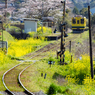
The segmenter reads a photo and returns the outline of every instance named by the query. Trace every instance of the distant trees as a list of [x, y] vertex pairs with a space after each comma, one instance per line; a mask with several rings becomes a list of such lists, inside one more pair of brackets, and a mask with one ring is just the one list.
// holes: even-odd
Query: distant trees
[[66, 9], [66, 13], [69, 13], [70, 11], [70, 9]]
[[92, 25], [94, 24], [95, 26], [95, 13], [92, 17], [91, 21]]
[[0, 19], [1, 21], [2, 17], [0, 14]]
[[8, 12], [6, 12], [6, 16], [9, 17], [10, 15], [10, 13]]
[[87, 8], [89, 2], [91, 7], [91, 8], [95, 7], [95, 0], [72, 0], [72, 2], [73, 2], [76, 7], [77, 5], [78, 10], [81, 10], [83, 8]]
[[74, 7], [73, 12], [73, 13], [78, 15], [79, 13], [78, 9], [76, 8], [78, 7]]
[[88, 8], [83, 8], [79, 11], [77, 7], [74, 7], [73, 12], [74, 14], [86, 16], [84, 17], [88, 18]]
[[88, 18], [88, 8], [83, 8], [80, 10], [80, 14]]
[[91, 8], [95, 7], [95, 1], [92, 1], [90, 5], [91, 5]]

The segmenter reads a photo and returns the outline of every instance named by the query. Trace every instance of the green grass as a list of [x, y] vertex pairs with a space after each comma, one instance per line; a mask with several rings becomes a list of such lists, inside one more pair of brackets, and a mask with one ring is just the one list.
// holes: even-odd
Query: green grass
[[3, 31], [4, 42], [5, 41], [9, 41], [7, 42], [11, 41], [14, 41], [14, 39], [11, 34], [10, 35], [7, 31]]
[[84, 31], [83, 33], [79, 34], [80, 36], [79, 35], [75, 41], [81, 43], [85, 40], [88, 39], [89, 39], [89, 31]]
[[[46, 57], [43, 59], [39, 61], [38, 61], [26, 70], [22, 75], [21, 79], [26, 88], [30, 90], [32, 92], [37, 92], [41, 90], [45, 93], [47, 93], [49, 88], [51, 84], [54, 84], [55, 85], [55, 89], [61, 87], [60, 88], [59, 90], [57, 89], [58, 95], [61, 95], [63, 92], [63, 95], [83, 95], [81, 94], [85, 95], [85, 93], [89, 94], [90, 92], [94, 94], [93, 95], [95, 94], [95, 91], [92, 85], [93, 84], [88, 83], [88, 87], [89, 85], [88, 89], [86, 84], [81, 84], [81, 81], [82, 81], [85, 79], [84, 75], [89, 75], [90, 73], [90, 67], [87, 65], [90, 64], [88, 59], [86, 55], [84, 55], [83, 60], [74, 60], [74, 56], [73, 58], [73, 62], [71, 64], [70, 61], [70, 54], [67, 52], [65, 55], [65, 62], [69, 63], [67, 64], [69, 65], [59, 65], [58, 63], [59, 59], [58, 61], [55, 57], [54, 60], [55, 58], [55, 64], [50, 67], [49, 63], [48, 65], [49, 57], [55, 55], [54, 51], [51, 55], [47, 53], [48, 57]], [[46, 79], [44, 79], [45, 73], [47, 74], [46, 77]], [[80, 82], [79, 80], [78, 82], [78, 77], [81, 80]], [[41, 73], [43, 73], [43, 76], [41, 76]], [[27, 78], [26, 76], [27, 74]], [[34, 86], [31, 86], [32, 85]]]

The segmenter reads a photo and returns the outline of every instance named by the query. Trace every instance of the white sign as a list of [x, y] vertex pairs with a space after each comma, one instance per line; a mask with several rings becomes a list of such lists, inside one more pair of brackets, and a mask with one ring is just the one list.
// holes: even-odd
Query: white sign
[[48, 61], [48, 64], [53, 64], [53, 61]]

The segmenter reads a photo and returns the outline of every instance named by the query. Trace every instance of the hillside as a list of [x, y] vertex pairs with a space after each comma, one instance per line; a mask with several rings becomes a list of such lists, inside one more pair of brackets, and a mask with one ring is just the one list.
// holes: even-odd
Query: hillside
[[91, 9], [92, 8], [95, 7], [95, 0], [71, 0], [74, 4], [79, 10], [85, 7], [85, 9], [88, 5], [89, 2], [90, 4]]

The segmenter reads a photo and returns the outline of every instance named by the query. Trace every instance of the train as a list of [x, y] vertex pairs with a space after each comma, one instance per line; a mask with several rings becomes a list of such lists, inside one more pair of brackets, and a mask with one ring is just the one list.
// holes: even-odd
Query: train
[[72, 18], [72, 27], [73, 33], [79, 33], [83, 32], [86, 28], [86, 17], [85, 17], [81, 15], [77, 15], [73, 17]]

